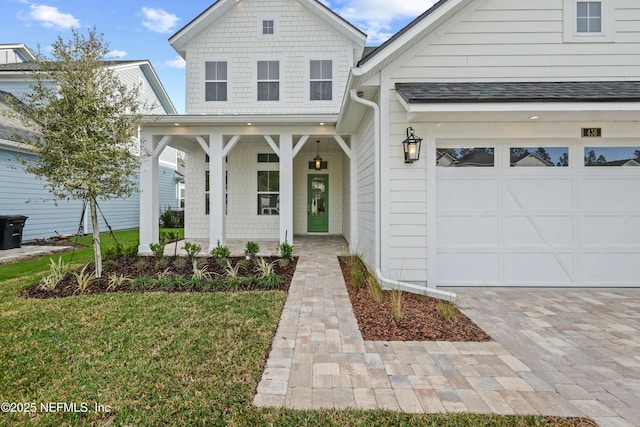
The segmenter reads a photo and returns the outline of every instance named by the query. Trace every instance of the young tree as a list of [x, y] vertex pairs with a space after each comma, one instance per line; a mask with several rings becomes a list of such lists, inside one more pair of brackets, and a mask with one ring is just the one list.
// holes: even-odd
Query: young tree
[[96, 271], [97, 278], [101, 276], [102, 270], [98, 216], [98, 201], [130, 196], [137, 188], [136, 178], [139, 165], [139, 146], [136, 140], [144, 106], [138, 100], [139, 87], [126, 87], [103, 60], [108, 51], [108, 46], [94, 27], [86, 36], [73, 29], [71, 39], [65, 42], [60, 36], [52, 47], [50, 59], [39, 51], [31, 91], [23, 100], [24, 104], [13, 109], [27, 122], [37, 124], [38, 132], [28, 136], [16, 136], [20, 143], [27, 144], [36, 157], [32, 161], [23, 160], [25, 170], [46, 181], [47, 188], [57, 199], [78, 199], [89, 203], [92, 223]]

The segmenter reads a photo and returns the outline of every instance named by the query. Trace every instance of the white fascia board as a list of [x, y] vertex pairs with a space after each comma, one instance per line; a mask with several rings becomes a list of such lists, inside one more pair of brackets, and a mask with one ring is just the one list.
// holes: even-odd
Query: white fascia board
[[143, 73], [148, 79], [150, 84], [153, 88], [154, 92], [156, 96], [160, 101], [167, 114], [173, 115], [177, 115], [178, 113], [171, 99], [166, 91], [164, 86], [159, 78], [152, 65], [148, 60], [143, 64], [141, 64], [141, 69]]

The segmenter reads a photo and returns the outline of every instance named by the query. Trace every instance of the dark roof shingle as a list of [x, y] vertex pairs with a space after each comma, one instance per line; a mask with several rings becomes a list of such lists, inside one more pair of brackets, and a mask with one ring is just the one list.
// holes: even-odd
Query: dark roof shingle
[[591, 81], [589, 82], [447, 82], [425, 83], [396, 83], [396, 89], [405, 101], [409, 103], [477, 103], [502, 102], [640, 102], [640, 81]]

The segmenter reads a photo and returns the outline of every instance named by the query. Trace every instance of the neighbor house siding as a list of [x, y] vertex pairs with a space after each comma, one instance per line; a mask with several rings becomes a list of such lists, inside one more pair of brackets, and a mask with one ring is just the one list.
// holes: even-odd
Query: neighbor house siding
[[[80, 232], [91, 232], [89, 216], [83, 217], [83, 202], [78, 200], [54, 200], [43, 181], [36, 179], [33, 175], [25, 173], [17, 158], [18, 154], [12, 151], [0, 149], [0, 180], [3, 184], [0, 188], [0, 215], [24, 215], [28, 217], [23, 233], [23, 241], [28, 242], [36, 239], [77, 233], [81, 224]], [[106, 201], [98, 200], [99, 205], [113, 230], [135, 228], [139, 226], [139, 193], [135, 192], [129, 199], [110, 200]], [[99, 213], [100, 227], [102, 231], [107, 231], [106, 222]], [[34, 155], [26, 154], [19, 154], [23, 159], [33, 159]], [[89, 227], [86, 231], [84, 225]]]
[[[178, 210], [179, 206], [178, 205], [177, 182], [175, 169], [167, 166], [159, 165], [159, 183], [160, 211], [163, 212], [169, 208], [174, 211]], [[139, 211], [139, 206], [137, 208]]]
[[625, 76], [630, 79], [640, 75], [640, 27], [636, 24], [640, 18], [640, 3], [636, 0], [617, 0], [616, 5], [616, 30], [615, 42], [596, 42], [563, 43], [563, 0], [543, 0], [532, 2], [501, 0], [489, 0], [437, 38], [433, 33], [411, 49], [392, 73], [394, 81], [454, 81], [458, 79], [470, 81], [489, 80], [497, 81], [558, 80], [595, 80], [620, 79]]
[[[224, 16], [188, 43], [186, 62], [186, 108], [187, 114], [209, 113], [228, 114], [267, 114], [335, 113], [339, 111], [350, 68], [354, 65], [353, 53], [356, 49], [354, 43], [296, 1], [285, 1], [265, 0], [240, 3], [234, 7]], [[319, 59], [333, 60], [333, 99], [329, 101], [309, 101], [309, 61]], [[226, 61], [228, 73], [228, 100], [224, 102], [204, 102], [204, 64], [208, 61]], [[272, 60], [280, 62], [280, 101], [257, 102], [257, 60]], [[276, 30], [274, 35], [261, 35], [262, 19], [275, 19]]]

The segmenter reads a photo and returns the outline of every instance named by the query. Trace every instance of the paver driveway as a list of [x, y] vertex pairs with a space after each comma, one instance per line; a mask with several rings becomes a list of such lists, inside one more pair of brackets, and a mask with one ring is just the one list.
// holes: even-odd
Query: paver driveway
[[597, 421], [602, 426], [640, 426], [640, 289], [495, 289], [455, 289], [459, 296], [458, 303], [467, 315], [529, 368], [535, 374], [586, 415]]
[[596, 290], [590, 289], [554, 290], [458, 288], [459, 304], [465, 313], [496, 340], [488, 343], [412, 342], [380, 342], [364, 341], [358, 329], [336, 256], [346, 253], [343, 239], [330, 237], [295, 237], [296, 253], [299, 257], [298, 265], [254, 402], [258, 406], [283, 406], [300, 409], [356, 407], [366, 409], [383, 408], [417, 413], [454, 412], [588, 416], [603, 426], [640, 426], [640, 290]]

